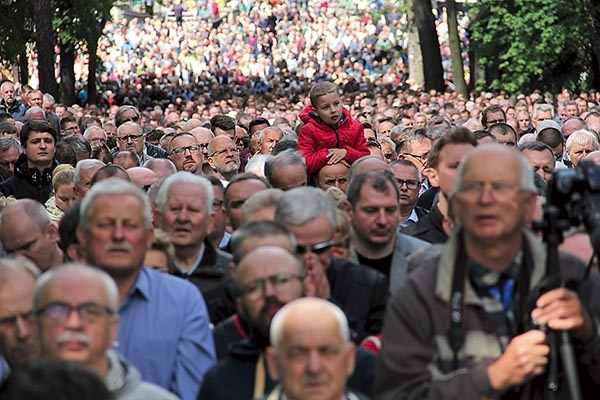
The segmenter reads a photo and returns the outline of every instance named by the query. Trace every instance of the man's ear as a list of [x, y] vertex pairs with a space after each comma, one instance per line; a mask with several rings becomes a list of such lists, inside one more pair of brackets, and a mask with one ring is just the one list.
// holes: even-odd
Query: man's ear
[[436, 169], [432, 167], [426, 167], [422, 172], [423, 176], [425, 176], [429, 181], [432, 187], [439, 187], [439, 178], [438, 173]]
[[354, 344], [355, 343], [349, 343], [347, 344], [348, 348], [346, 349], [347, 353], [347, 376], [350, 377], [353, 373], [355, 368], [356, 356], [356, 348]]
[[280, 377], [279, 376], [276, 364], [275, 356], [274, 354], [275, 350], [270, 346], [265, 350], [265, 357], [270, 377], [275, 381], [278, 381]]
[[346, 214], [349, 219], [351, 219], [352, 218], [353, 210], [351, 203], [347, 200], [343, 200], [345, 201], [342, 204], [342, 208], [343, 210]]
[[45, 233], [50, 240], [55, 243], [56, 243], [60, 240], [60, 236], [58, 230], [58, 226], [57, 222], [52, 221], [47, 225], [45, 229]]

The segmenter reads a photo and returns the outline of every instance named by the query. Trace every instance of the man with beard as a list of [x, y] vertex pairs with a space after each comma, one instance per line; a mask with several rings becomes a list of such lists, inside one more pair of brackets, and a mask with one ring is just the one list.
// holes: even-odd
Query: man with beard
[[[266, 369], [264, 351], [269, 343], [269, 330], [271, 321], [276, 312], [289, 302], [304, 296], [306, 288], [310, 290], [306, 283], [302, 264], [294, 255], [284, 248], [270, 245], [263, 245], [252, 250], [243, 257], [235, 271], [235, 280], [239, 289], [238, 308], [250, 325], [249, 339], [229, 346], [229, 355], [208, 371], [197, 400], [258, 398], [272, 390], [276, 385]], [[357, 359], [355, 374], [350, 380], [349, 386], [354, 389], [363, 393], [371, 393], [375, 359], [372, 354], [362, 353]]]
[[216, 176], [223, 180], [228, 182], [234, 176], [239, 172], [240, 165], [239, 149], [235, 146], [235, 142], [227, 136], [223, 135], [219, 135], [210, 141], [208, 146], [209, 162]]
[[203, 175], [202, 168], [204, 158], [200, 147], [196, 139], [192, 134], [186, 133], [181, 133], [174, 136], [169, 145], [169, 159], [175, 164], [177, 171], [187, 171], [197, 175]]

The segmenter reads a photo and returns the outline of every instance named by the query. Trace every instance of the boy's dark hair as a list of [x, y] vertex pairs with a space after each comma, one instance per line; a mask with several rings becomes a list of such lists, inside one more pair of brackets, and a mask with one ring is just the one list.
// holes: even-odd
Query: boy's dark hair
[[317, 99], [322, 96], [331, 93], [336, 92], [334, 93], [339, 93], [339, 89], [337, 85], [328, 81], [322, 81], [316, 83], [311, 89], [309, 93], [309, 97], [312, 105], [315, 106]]

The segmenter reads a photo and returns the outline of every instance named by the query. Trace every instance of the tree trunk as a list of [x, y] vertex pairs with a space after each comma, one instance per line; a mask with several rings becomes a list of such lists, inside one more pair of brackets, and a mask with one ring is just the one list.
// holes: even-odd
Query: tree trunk
[[27, 54], [25, 49], [18, 57], [17, 69], [18, 73], [18, 81], [24, 84], [28, 83], [30, 78], [29, 74], [28, 63], [28, 59]]
[[423, 87], [424, 82], [423, 59], [420, 46], [419, 34], [415, 21], [415, 17], [413, 9], [413, 0], [406, 0], [407, 11], [408, 31], [408, 40], [409, 78], [410, 86], [414, 86]]
[[60, 71], [61, 77], [60, 88], [61, 94], [60, 98], [64, 104], [70, 106], [77, 103], [77, 98], [74, 85], [75, 81], [74, 67], [75, 59], [75, 55], [74, 50], [68, 49], [66, 45], [61, 45], [60, 56]]
[[55, 75], [54, 38], [54, 34], [52, 26], [52, 11], [51, 0], [34, 0], [34, 19], [36, 28], [35, 31], [38, 65], [39, 88], [42, 92], [49, 93], [56, 97], [58, 89]]
[[91, 40], [88, 44], [88, 75], [87, 84], [88, 100], [88, 104], [98, 104], [96, 84], [96, 80], [97, 60], [98, 60], [97, 53], [97, 38], [96, 41]]
[[419, 33], [421, 51], [424, 63], [425, 90], [436, 90], [442, 92], [445, 90], [442, 65], [438, 39], [430, 0], [414, 0], [413, 9], [415, 16], [415, 20]]
[[447, 19], [448, 29], [448, 37], [450, 52], [453, 83], [454, 83], [456, 92], [460, 93], [467, 97], [467, 88], [464, 76], [464, 67], [461, 48], [458, 31], [456, 4], [456, 0], [446, 0]]

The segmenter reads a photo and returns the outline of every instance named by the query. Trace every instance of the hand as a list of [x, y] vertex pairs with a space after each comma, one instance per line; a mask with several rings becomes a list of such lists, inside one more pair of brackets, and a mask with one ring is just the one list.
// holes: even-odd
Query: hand
[[329, 158], [328, 163], [329, 165], [334, 164], [335, 164], [344, 160], [346, 156], [347, 152], [347, 150], [345, 149], [333, 148], [332, 149], [328, 149], [328, 153], [327, 158]]
[[325, 272], [325, 268], [317, 256], [311, 253], [306, 253], [302, 258], [305, 274], [304, 284], [305, 286], [306, 295], [310, 297], [318, 297], [326, 300], [330, 298], [330, 287]]
[[559, 288], [548, 292], [542, 295], [536, 302], [536, 308], [531, 312], [531, 317], [536, 325], [541, 326], [547, 325], [554, 330], [570, 331], [573, 337], [580, 339], [587, 339], [593, 335], [593, 329], [591, 320], [588, 314], [581, 304], [578, 295], [573, 291], [563, 288]]
[[511, 387], [520, 385], [532, 378], [542, 373], [548, 361], [549, 346], [545, 342], [546, 336], [542, 331], [536, 330], [532, 330], [513, 338], [504, 352], [494, 363], [489, 366], [487, 371], [493, 390], [502, 391]]

